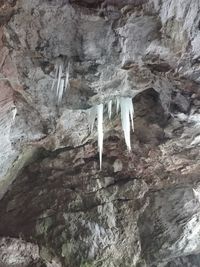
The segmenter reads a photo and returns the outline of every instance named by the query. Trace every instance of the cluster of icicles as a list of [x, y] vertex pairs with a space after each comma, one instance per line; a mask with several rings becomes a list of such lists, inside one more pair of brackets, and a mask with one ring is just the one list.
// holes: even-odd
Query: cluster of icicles
[[[132, 99], [131, 97], [116, 97], [115, 101], [110, 100], [107, 105], [107, 109], [109, 120], [112, 116], [112, 108], [114, 103], [116, 106], [116, 111], [118, 115], [120, 109], [121, 111], [121, 117], [122, 127], [126, 144], [129, 151], [131, 150], [130, 131], [131, 125], [134, 132], [134, 123], [133, 121], [134, 111]], [[89, 120], [91, 133], [93, 131], [96, 118], [97, 118], [98, 143], [99, 154], [100, 166], [100, 170], [102, 166], [103, 140], [103, 124], [104, 106], [102, 103], [91, 108], [89, 114]], [[69, 62], [66, 71], [63, 66], [64, 65], [58, 64], [55, 67], [55, 77], [52, 86], [52, 90], [55, 90], [58, 103], [60, 103], [64, 94], [69, 86], [69, 70], [70, 66]]]
[[[131, 150], [130, 133], [130, 129], [132, 125], [132, 129], [134, 132], [134, 120], [133, 122], [134, 111], [132, 99], [131, 97], [117, 97], [115, 101], [115, 104], [111, 99], [108, 103], [107, 106], [107, 110], [109, 119], [111, 119], [112, 113], [112, 108], [113, 104], [117, 105], [116, 106], [116, 112], [118, 113], [120, 108], [121, 112], [121, 119], [122, 127], [126, 144], [129, 151]], [[98, 142], [99, 155], [100, 165], [100, 170], [102, 166], [103, 141], [103, 125], [104, 105], [102, 104], [98, 104], [100, 105], [95, 106], [90, 109], [90, 111], [89, 120], [91, 133], [93, 130], [96, 117], [97, 119]]]
[[66, 70], [64, 69], [63, 65], [59, 64], [56, 64], [55, 69], [55, 77], [53, 81], [52, 87], [51, 89], [52, 91], [56, 89], [56, 96], [59, 104], [61, 102], [63, 95], [67, 90], [69, 85], [69, 72], [70, 64], [68, 63]]

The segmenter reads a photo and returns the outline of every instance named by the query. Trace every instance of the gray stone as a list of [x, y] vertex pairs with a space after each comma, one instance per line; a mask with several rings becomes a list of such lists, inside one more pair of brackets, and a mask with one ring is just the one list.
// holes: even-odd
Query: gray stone
[[[125, 1], [61, 0], [6, 1], [2, 0], [0, 6], [0, 197], [0, 265], [8, 267], [26, 267], [30, 266], [65, 267], [142, 267], [199, 266], [200, 245], [199, 212], [200, 135], [199, 44], [200, 37], [199, 28], [200, 0], [129, 0]], [[132, 97], [135, 111], [134, 118], [135, 131], [131, 133], [131, 152], [127, 152], [120, 120], [120, 114], [116, 115], [116, 107], [113, 104], [112, 119], [109, 120], [106, 107], [109, 100], [115, 101], [119, 96]], [[100, 172], [97, 144], [97, 126], [91, 134], [88, 117], [90, 109], [100, 103], [104, 103], [104, 142], [102, 170]], [[55, 87], [51, 91], [55, 76], [55, 65], [62, 65], [64, 70], [69, 67], [69, 84], [60, 104], [58, 103]], [[17, 111], [13, 120], [13, 111]]]

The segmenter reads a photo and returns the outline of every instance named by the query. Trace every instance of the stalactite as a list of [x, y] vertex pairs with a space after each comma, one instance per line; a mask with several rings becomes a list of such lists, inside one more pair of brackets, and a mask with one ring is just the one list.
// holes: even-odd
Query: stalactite
[[91, 108], [89, 112], [89, 120], [90, 132], [92, 133], [94, 128], [95, 118], [96, 120], [97, 107], [95, 106]]
[[62, 65], [60, 65], [59, 68], [57, 82], [56, 94], [58, 97], [60, 85], [62, 74]]
[[116, 97], [116, 113], [118, 114], [119, 113], [120, 103], [120, 98], [118, 97]]
[[[122, 127], [124, 134], [125, 141], [129, 152], [131, 150], [130, 131], [131, 125], [134, 132], [134, 122], [133, 118], [134, 114], [134, 109], [133, 105], [132, 98], [128, 97], [117, 97], [115, 101], [116, 105], [116, 111], [118, 115], [119, 109], [121, 110], [121, 117]], [[100, 166], [100, 170], [102, 166], [103, 139], [103, 116], [104, 108], [103, 104], [99, 104], [99, 105], [92, 107], [89, 112], [89, 121], [90, 131], [92, 132], [93, 130], [96, 117], [97, 117], [97, 121], [98, 141], [99, 154]], [[107, 106], [108, 118], [111, 119], [112, 113], [112, 105], [113, 101], [111, 99], [107, 104]]]
[[124, 132], [124, 136], [127, 147], [129, 151], [131, 150], [130, 133], [130, 118], [132, 123], [132, 127], [134, 130], [133, 121], [133, 108], [132, 99], [128, 97], [121, 97], [120, 100], [121, 114], [122, 128]]
[[12, 112], [12, 120], [14, 121], [17, 113], [17, 109], [16, 106], [13, 106], [11, 110]]
[[100, 167], [100, 171], [102, 166], [102, 161], [103, 145], [103, 104], [101, 104], [97, 106], [97, 113], [98, 129], [98, 143], [99, 153]]
[[54, 77], [51, 89], [53, 91], [56, 85], [56, 96], [58, 100], [58, 102], [59, 104], [62, 100], [64, 92], [66, 92], [68, 87], [69, 87], [69, 71], [70, 65], [69, 62], [65, 72], [64, 74], [64, 69], [62, 64], [58, 65], [59, 64], [56, 64], [55, 69], [55, 79]]
[[62, 99], [64, 90], [65, 81], [66, 80], [62, 79], [61, 78], [60, 83], [58, 94], [58, 103], [60, 103]]
[[111, 99], [108, 103], [108, 115], [109, 119], [111, 119], [112, 113], [112, 101]]
[[66, 92], [69, 85], [69, 75], [70, 63], [68, 63], [68, 66], [66, 70], [65, 84], [65, 92]]

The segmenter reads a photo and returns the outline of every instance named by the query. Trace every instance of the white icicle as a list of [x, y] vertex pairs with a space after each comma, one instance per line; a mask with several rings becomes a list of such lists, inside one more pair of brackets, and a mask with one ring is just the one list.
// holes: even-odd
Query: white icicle
[[134, 133], [134, 122], [133, 118], [134, 114], [134, 108], [132, 100], [132, 98], [127, 98], [129, 110], [131, 120], [132, 130]]
[[17, 108], [14, 106], [12, 109], [12, 116], [13, 114], [12, 118], [14, 122], [17, 112]]
[[120, 98], [118, 97], [116, 97], [116, 112], [118, 115], [120, 104]]
[[56, 63], [55, 69], [56, 71], [55, 70], [55, 75], [52, 85], [51, 90], [53, 91], [55, 85], [57, 80], [59, 67], [58, 66]]
[[109, 119], [111, 119], [112, 113], [112, 101], [111, 99], [108, 103], [108, 115]]
[[102, 161], [103, 145], [103, 104], [99, 104], [98, 106], [97, 104], [97, 112], [98, 128], [97, 126], [98, 130], [98, 143], [99, 153], [100, 167], [100, 171], [102, 166]]
[[96, 117], [97, 109], [97, 107], [95, 106], [91, 108], [90, 107], [89, 114], [89, 120], [90, 132], [93, 132], [94, 125]]
[[129, 151], [131, 150], [130, 135], [130, 113], [130, 103], [129, 98], [121, 97], [120, 100], [121, 112], [121, 116], [122, 128], [124, 132], [125, 141], [128, 149]]
[[66, 69], [66, 74], [65, 79], [61, 77], [64, 75], [63, 70], [64, 72], [63, 65], [61, 64], [56, 64], [55, 69], [55, 77], [52, 84], [51, 90], [54, 90], [55, 84], [56, 86], [56, 95], [58, 99], [58, 103], [60, 103], [62, 99], [64, 93], [67, 89], [69, 85], [69, 69], [70, 65], [69, 63]]
[[69, 82], [69, 69], [70, 65], [68, 62], [68, 67], [66, 68], [66, 72], [65, 85], [65, 92], [67, 90]]
[[61, 79], [60, 81], [60, 85], [58, 95], [58, 103], [60, 103], [62, 99], [63, 95], [64, 87], [64, 81], [65, 83], [64, 79]]
[[60, 85], [62, 74], [62, 65], [60, 65], [59, 68], [58, 76], [57, 85], [56, 94], [58, 97]]
[[[130, 132], [131, 124], [134, 132], [134, 119], [133, 121], [134, 113], [134, 109], [132, 99], [131, 97], [117, 97], [116, 99], [117, 109], [117, 113], [121, 108], [121, 117], [122, 127], [126, 144], [129, 151], [131, 151], [131, 147]], [[100, 171], [102, 168], [102, 163], [103, 143], [103, 114], [104, 108], [103, 104], [99, 104], [99, 105], [92, 107], [89, 111], [89, 119], [90, 131], [92, 132], [93, 130], [96, 117], [97, 117], [98, 142], [99, 155], [100, 167]], [[112, 114], [112, 100], [110, 100], [107, 104], [108, 115], [109, 119], [111, 118]]]

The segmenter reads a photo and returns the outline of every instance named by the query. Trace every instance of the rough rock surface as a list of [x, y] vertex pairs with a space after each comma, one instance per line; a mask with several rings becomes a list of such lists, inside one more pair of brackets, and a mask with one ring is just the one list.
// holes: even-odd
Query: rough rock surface
[[[200, 33], [199, 28], [200, 0], [115, 0], [98, 1], [90, 0], [26, 0], [8, 1], [0, 0], [0, 7], [0, 200], [0, 266], [11, 267], [45, 266], [50, 267], [135, 267], [160, 267], [185, 266], [198, 267], [200, 263], [200, 89]], [[132, 150], [129, 154], [126, 148], [121, 127], [120, 117], [113, 111], [112, 120], [108, 119], [106, 103], [120, 96], [128, 96], [133, 98], [135, 131], [131, 135]], [[105, 104], [103, 166], [100, 172], [96, 130], [91, 134], [88, 119], [90, 108], [101, 103]], [[57, 100], [55, 91], [51, 89], [55, 76], [55, 68], [56, 64], [66, 69], [69, 65], [69, 85], [60, 104]]]

